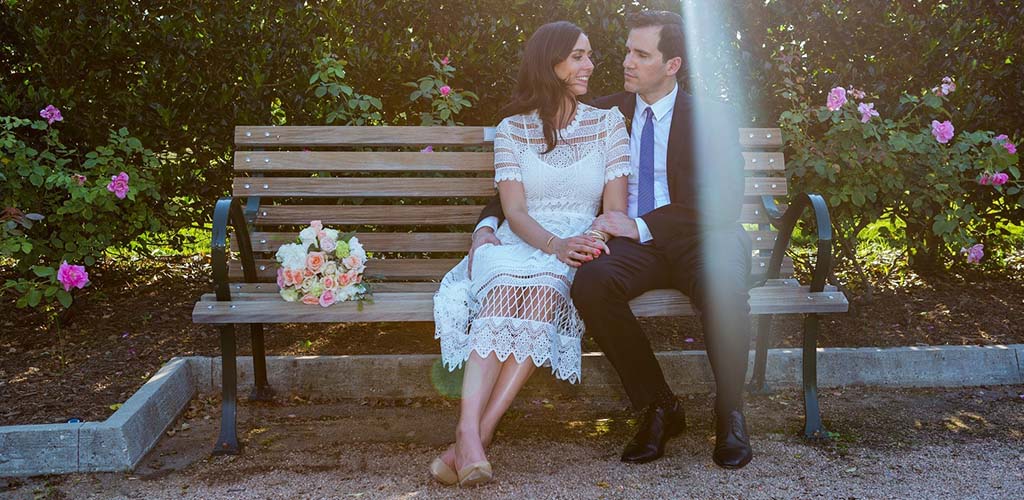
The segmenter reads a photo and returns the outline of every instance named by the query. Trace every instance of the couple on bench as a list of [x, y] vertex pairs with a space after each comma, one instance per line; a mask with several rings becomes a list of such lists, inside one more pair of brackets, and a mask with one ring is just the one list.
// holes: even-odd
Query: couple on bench
[[594, 68], [588, 36], [569, 21], [542, 25], [526, 44], [514, 91], [494, 138], [495, 181], [499, 195], [483, 210], [468, 256], [445, 276], [433, 304], [443, 361], [450, 370], [466, 363], [455, 443], [430, 464], [431, 475], [444, 484], [472, 485], [490, 481], [494, 473], [485, 455], [500, 419], [536, 367], [549, 366], [556, 377], [576, 384], [581, 377], [581, 338], [585, 330], [593, 336], [618, 373], [633, 406], [642, 413], [637, 434], [626, 446], [621, 461], [640, 464], [662, 457], [667, 440], [685, 430], [684, 409], [672, 391], [628, 301], [651, 289], [674, 288], [689, 296], [701, 317], [708, 353], [716, 381], [714, 462], [723, 468], [742, 468], [752, 458], [742, 401], [750, 335], [747, 278], [750, 270], [751, 244], [739, 221], [744, 184], [736, 127], [720, 104], [701, 102], [700, 123], [692, 119], [699, 102], [679, 89], [677, 79], [685, 73], [685, 47], [681, 16], [673, 13], [648, 11], [632, 15], [623, 66], [625, 92], [593, 100], [592, 106], [581, 102]]

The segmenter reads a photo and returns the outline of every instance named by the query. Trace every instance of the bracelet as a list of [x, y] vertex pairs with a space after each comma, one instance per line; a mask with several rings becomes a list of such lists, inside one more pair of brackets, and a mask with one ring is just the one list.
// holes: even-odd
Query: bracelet
[[599, 230], [593, 229], [589, 229], [583, 234], [591, 236], [601, 241], [606, 242], [609, 238], [609, 234], [605, 232]]
[[545, 244], [545, 249], [549, 248], [551, 243], [554, 238], [556, 238], [556, 235], [552, 234], [547, 240]]

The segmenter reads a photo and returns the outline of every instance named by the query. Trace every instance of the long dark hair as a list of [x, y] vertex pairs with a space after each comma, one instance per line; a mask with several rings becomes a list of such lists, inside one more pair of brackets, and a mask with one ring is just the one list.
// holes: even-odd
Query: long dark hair
[[[558, 21], [543, 25], [530, 37], [524, 50], [516, 84], [510, 102], [502, 108], [502, 116], [509, 116], [527, 113], [536, 109], [543, 124], [543, 132], [547, 148], [544, 153], [552, 151], [558, 140], [558, 128], [555, 121], [565, 111], [566, 97], [570, 95], [567, 82], [562, 81], [555, 73], [554, 66], [568, 58], [582, 32], [581, 28], [568, 21]], [[572, 116], [576, 110], [576, 100], [572, 98], [569, 111], [566, 116]]]

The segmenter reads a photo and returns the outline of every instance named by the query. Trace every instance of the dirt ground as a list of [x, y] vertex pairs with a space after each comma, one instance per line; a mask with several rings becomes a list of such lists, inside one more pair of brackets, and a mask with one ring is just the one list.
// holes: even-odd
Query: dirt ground
[[[91, 268], [94, 285], [76, 293], [76, 303], [56, 326], [47, 327], [43, 316], [14, 308], [12, 301], [0, 301], [0, 402], [0, 425], [58, 423], [74, 418], [102, 422], [172, 356], [219, 355], [218, 332], [213, 326], [192, 324], [191, 309], [199, 296], [212, 290], [209, 267], [203, 258], [160, 260], [121, 263], [111, 269]], [[1024, 343], [1024, 329], [1012, 319], [1024, 317], [1024, 278], [979, 277], [913, 280], [898, 289], [878, 291], [872, 304], [856, 303], [853, 313], [826, 315], [819, 345], [830, 347], [930, 345], [982, 345]], [[278, 355], [310, 355], [439, 353], [431, 323], [337, 325], [274, 325], [267, 328], [268, 353]], [[662, 318], [645, 320], [647, 332], [656, 350], [705, 349], [699, 323], [695, 318]], [[774, 323], [774, 347], [800, 347], [801, 334], [798, 316], [779, 316]], [[584, 351], [599, 351], [597, 344], [587, 337]], [[240, 353], [249, 353], [248, 338], [241, 338]]]
[[750, 398], [746, 409], [756, 458], [741, 471], [725, 471], [714, 466], [709, 458], [713, 441], [709, 398], [698, 394], [685, 400], [690, 426], [685, 435], [670, 441], [665, 458], [647, 465], [626, 465], [617, 456], [636, 428], [622, 401], [523, 400], [517, 403], [506, 418], [488, 455], [497, 474], [493, 483], [473, 489], [446, 488], [429, 479], [427, 465], [451, 440], [456, 414], [454, 401], [439, 399], [396, 401], [306, 401], [297, 398], [258, 405], [243, 404], [239, 420], [245, 448], [241, 456], [213, 457], [209, 454], [218, 431], [217, 400], [196, 400], [134, 473], [85, 474], [0, 480], [0, 497], [22, 499], [51, 498], [447, 498], [656, 498], [1021, 498], [1024, 481], [1024, 385], [947, 390], [901, 390], [862, 388], [827, 391], [821, 396], [826, 425], [835, 438], [829, 443], [813, 444], [797, 436], [802, 427], [802, 404], [797, 391]]

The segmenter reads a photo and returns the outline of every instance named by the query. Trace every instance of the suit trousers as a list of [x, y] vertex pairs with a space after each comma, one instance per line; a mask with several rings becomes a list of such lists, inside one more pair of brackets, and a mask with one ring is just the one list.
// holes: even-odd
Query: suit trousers
[[571, 290], [572, 299], [586, 325], [587, 332], [594, 337], [617, 372], [634, 408], [641, 409], [653, 403], [659, 394], [672, 393], [648, 340], [629, 306], [630, 300], [651, 289], [674, 288], [688, 296], [701, 319], [708, 355], [716, 382], [716, 410], [720, 412], [741, 408], [751, 332], [749, 313], [748, 279], [751, 262], [751, 241], [741, 225], [736, 224], [735, 228], [708, 229], [668, 242], [638, 243], [632, 239], [614, 238], [608, 243], [611, 252], [583, 265], [577, 270]]

